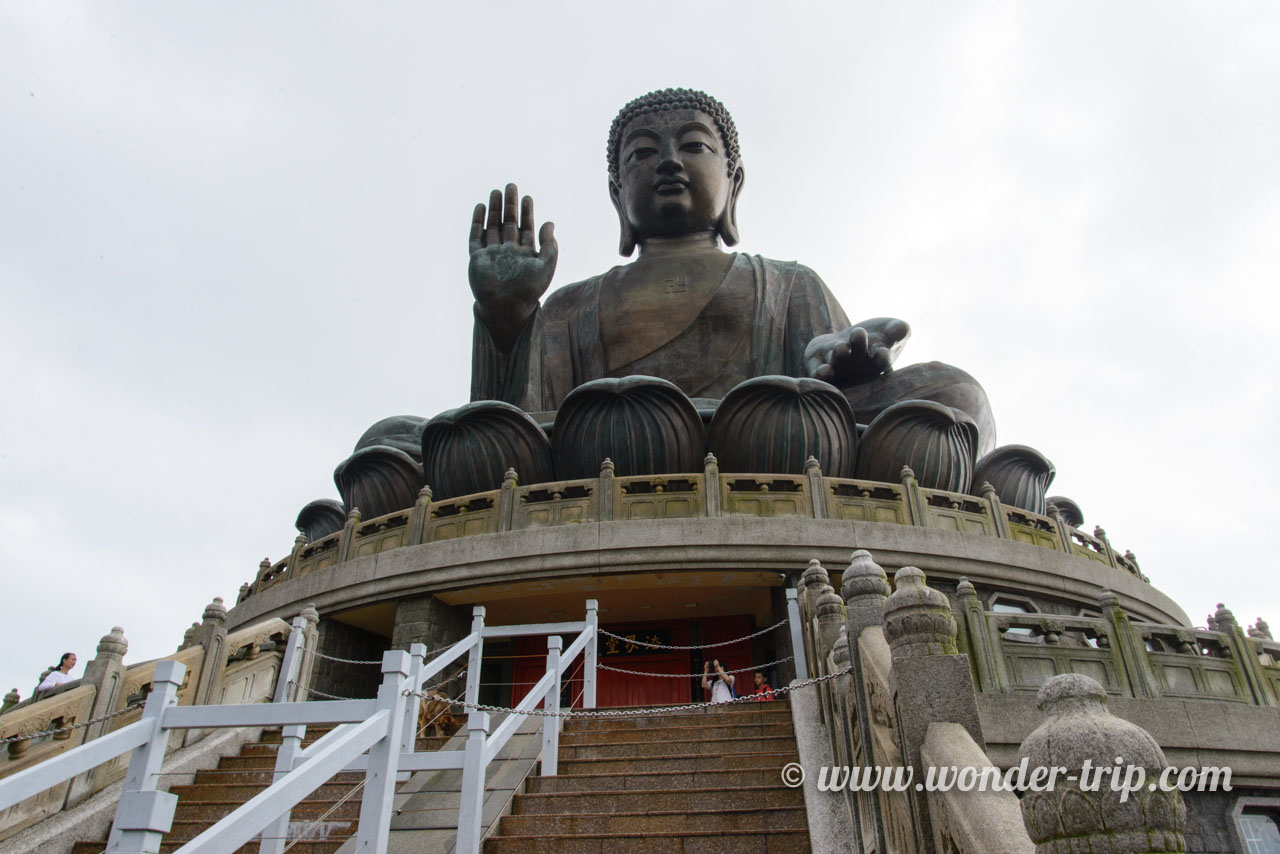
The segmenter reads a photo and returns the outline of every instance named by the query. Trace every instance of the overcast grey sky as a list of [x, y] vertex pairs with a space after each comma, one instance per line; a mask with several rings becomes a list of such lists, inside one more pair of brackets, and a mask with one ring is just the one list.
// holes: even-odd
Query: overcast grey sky
[[554, 288], [617, 264], [616, 221], [605, 191], [605, 137], [614, 112], [631, 97], [665, 86], [700, 87], [723, 99], [739, 124], [747, 183], [739, 210], [743, 250], [807, 263], [824, 277], [853, 319], [890, 314], [910, 321], [914, 333], [900, 364], [940, 358], [969, 370], [988, 388], [1003, 443], [1033, 444], [1058, 465], [1051, 492], [1070, 496], [1198, 623], [1221, 600], [1243, 620], [1280, 618], [1271, 536], [1280, 507], [1276, 362], [1280, 265], [1280, 6], [1269, 3], [829, 3], [656, 4], [8, 3], [0, 11], [0, 520], [0, 690], [28, 691], [65, 649], [91, 659], [99, 636], [122, 624], [132, 662], [170, 652], [213, 595], [232, 601], [261, 558], [289, 552], [297, 510], [310, 499], [336, 495], [331, 473], [367, 426], [388, 414], [432, 415], [467, 401], [471, 318], [465, 244], [472, 205], [511, 179], [556, 223], [561, 255]]

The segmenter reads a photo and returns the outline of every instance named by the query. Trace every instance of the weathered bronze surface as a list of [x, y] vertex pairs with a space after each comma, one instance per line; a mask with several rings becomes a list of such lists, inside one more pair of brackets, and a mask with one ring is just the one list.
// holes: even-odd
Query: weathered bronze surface
[[920, 486], [957, 492], [967, 491], [973, 478], [976, 453], [977, 431], [972, 419], [961, 411], [930, 401], [906, 401], [889, 407], [872, 422], [862, 437], [856, 475], [860, 479], [890, 482], [900, 478], [902, 466], [910, 466]]
[[515, 469], [522, 481], [532, 483], [550, 481], [554, 478], [549, 442], [544, 432], [529, 415], [513, 405], [496, 401], [472, 403], [438, 415], [424, 426], [421, 451], [426, 481], [437, 498], [447, 498], [500, 488], [507, 468]]
[[618, 476], [690, 472], [700, 470], [706, 447], [703, 424], [692, 402], [671, 382], [651, 377], [634, 376], [625, 378], [597, 380], [578, 387], [566, 399], [558, 412], [553, 432], [552, 451], [558, 479], [586, 478], [599, 473], [602, 459], [611, 458]]
[[412, 506], [423, 483], [423, 470], [419, 461], [413, 456], [397, 448], [386, 445], [374, 445], [359, 449], [337, 467], [333, 476], [347, 511], [358, 508], [362, 518], [369, 519]]
[[850, 406], [838, 389], [818, 379], [767, 376], [746, 381], [730, 391], [716, 411], [709, 428], [708, 444], [723, 471], [795, 474], [803, 474], [808, 456], [815, 457], [823, 474], [834, 477], [853, 477], [857, 451], [856, 426]]
[[860, 421], [870, 421], [887, 407], [904, 400], [933, 400], [966, 413], [978, 432], [975, 450], [994, 446], [994, 425], [982, 387], [960, 370], [936, 363], [891, 372], [891, 365], [910, 334], [907, 323], [893, 318], [876, 318], [854, 325], [818, 276], [800, 264], [722, 250], [738, 242], [737, 205], [745, 180], [735, 125], [722, 104], [701, 92], [678, 89], [650, 93], [626, 105], [615, 120], [609, 137], [609, 192], [620, 221], [620, 250], [625, 257], [640, 249], [637, 260], [553, 292], [544, 302], [559, 254], [551, 222], [537, 229], [530, 197], [520, 200], [515, 184], [491, 194], [488, 207], [477, 205], [471, 224], [469, 278], [476, 299], [473, 353], [472, 400], [501, 399], [531, 411], [555, 410], [578, 385], [602, 378], [644, 375], [669, 380], [690, 397], [719, 399], [745, 380], [767, 375], [821, 378], [846, 392]]
[[997, 448], [977, 461], [973, 484], [973, 494], [981, 494], [980, 489], [982, 482], [991, 482], [1002, 503], [1043, 515], [1047, 512], [1046, 492], [1056, 473], [1054, 465], [1042, 454], [1033, 448], [1023, 445], [1008, 445]]
[[341, 503], [332, 499], [317, 499], [304, 506], [296, 519], [295, 526], [305, 537], [309, 543], [342, 529], [346, 516], [346, 512]]

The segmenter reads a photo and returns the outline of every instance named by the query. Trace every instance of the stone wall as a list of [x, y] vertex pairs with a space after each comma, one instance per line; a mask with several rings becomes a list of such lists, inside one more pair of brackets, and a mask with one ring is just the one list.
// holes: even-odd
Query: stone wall
[[[311, 686], [314, 690], [345, 698], [370, 698], [375, 696], [381, 680], [381, 667], [376, 664], [350, 664], [317, 657], [312, 666]], [[318, 647], [322, 655], [351, 660], [366, 661], [380, 661], [383, 653], [389, 646], [388, 638], [344, 623], [329, 619], [320, 621]]]
[[429, 652], [451, 645], [466, 636], [469, 631], [471, 619], [470, 609], [460, 606], [450, 606], [429, 593], [400, 599], [397, 605], [395, 623], [391, 644], [392, 648], [408, 650], [412, 643], [424, 643]]

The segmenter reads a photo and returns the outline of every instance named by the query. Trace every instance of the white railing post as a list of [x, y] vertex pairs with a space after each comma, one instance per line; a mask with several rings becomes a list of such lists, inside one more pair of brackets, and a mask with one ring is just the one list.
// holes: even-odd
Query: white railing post
[[480, 854], [482, 809], [485, 791], [485, 741], [490, 729], [489, 713], [468, 709], [468, 739], [466, 744], [460, 797], [458, 827], [455, 849], [456, 854]]
[[[473, 606], [473, 615], [472, 632], [476, 634], [476, 640], [468, 654], [468, 666], [465, 701], [473, 707], [478, 702], [478, 696], [480, 684], [480, 674], [483, 651], [483, 634], [486, 610], [484, 606]], [[474, 711], [469, 706], [468, 712]]]
[[293, 619], [292, 629], [287, 642], [285, 651], [277, 678], [277, 683], [273, 697], [275, 703], [287, 702], [291, 699], [298, 699], [292, 696], [291, 686], [296, 682], [300, 668], [306, 623], [306, 619], [300, 615]]
[[586, 620], [590, 635], [584, 653], [584, 669], [583, 708], [590, 709], [596, 708], [597, 692], [597, 655], [599, 630], [598, 603], [596, 599], [587, 599], [586, 604]]
[[555, 635], [547, 638], [548, 651], [547, 656], [547, 672], [554, 674], [555, 678], [544, 699], [544, 711], [548, 713], [543, 719], [541, 772], [543, 776], [555, 776], [557, 772], [559, 718], [561, 687], [560, 660], [563, 643], [561, 636]]
[[405, 714], [404, 707], [408, 698], [404, 692], [410, 668], [410, 654], [402, 650], [389, 650], [383, 654], [382, 666], [383, 680], [377, 695], [377, 708], [388, 712], [386, 733], [369, 750], [368, 763], [362, 797], [356, 848], [357, 854], [385, 854], [387, 845]]
[[142, 713], [142, 721], [150, 721], [154, 727], [150, 739], [133, 751], [123, 784], [108, 845], [113, 854], [158, 854], [163, 834], [170, 832], [178, 796], [155, 790], [155, 783], [164, 759], [169, 732], [161, 727], [164, 709], [177, 704], [176, 694], [186, 672], [186, 665], [173, 661], [156, 662], [152, 683], [152, 689]]
[[796, 588], [786, 588], [787, 607], [793, 656], [797, 679], [808, 679], [807, 661], [803, 639], [801, 619], [798, 605], [797, 592]]
[[[293, 688], [300, 671], [305, 637], [306, 619], [301, 615], [294, 618], [281, 665], [273, 698], [273, 703], [284, 703], [296, 698]], [[280, 779], [293, 770], [305, 733], [305, 726], [287, 725], [282, 727], [281, 745], [278, 750], [274, 767], [273, 781]], [[286, 810], [263, 831], [259, 846], [259, 854], [280, 854], [284, 851], [292, 810]]]
[[[400, 747], [400, 753], [414, 753], [416, 749], [418, 714], [423, 699], [414, 695], [408, 697], [405, 707], [403, 728]], [[422, 676], [427, 649], [424, 643], [413, 643], [410, 648], [410, 665], [409, 676], [406, 686], [409, 691], [417, 693], [425, 690]], [[408, 772], [400, 772], [398, 779], [402, 781], [409, 778]]]

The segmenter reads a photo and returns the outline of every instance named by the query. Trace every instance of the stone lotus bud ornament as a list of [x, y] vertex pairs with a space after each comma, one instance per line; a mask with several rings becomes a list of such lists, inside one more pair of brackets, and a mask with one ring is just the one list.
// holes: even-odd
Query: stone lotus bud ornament
[[334, 480], [345, 506], [362, 508], [369, 519], [411, 507], [424, 481], [424, 473], [421, 463], [407, 452], [392, 446], [378, 445], [358, 449], [335, 469]]
[[1042, 454], [1033, 448], [1023, 445], [1005, 445], [995, 449], [977, 461], [974, 477], [974, 483], [989, 482], [994, 488], [1002, 504], [1026, 510], [1039, 515], [1046, 515], [1048, 507], [1046, 492], [1056, 473], [1054, 465]]
[[426, 424], [422, 439], [422, 454], [424, 475], [438, 500], [501, 488], [507, 469], [514, 469], [525, 483], [539, 483], [554, 480], [550, 441], [536, 421], [516, 406], [504, 402], [486, 401], [466, 405], [440, 414]]
[[1026, 738], [1019, 751], [1019, 760], [1026, 758], [1030, 768], [1063, 767], [1078, 780], [1087, 763], [1093, 769], [1106, 769], [1094, 791], [1084, 790], [1079, 783], [1069, 784], [1061, 774], [1052, 790], [1026, 792], [1021, 799], [1022, 818], [1039, 854], [1068, 854], [1103, 851], [1115, 854], [1139, 854], [1143, 852], [1186, 852], [1182, 833], [1187, 813], [1179, 792], [1141, 786], [1134, 792], [1114, 791], [1111, 782], [1111, 769], [1121, 762], [1120, 780], [1124, 780], [1125, 767], [1143, 768], [1146, 781], [1155, 781], [1168, 763], [1159, 745], [1145, 730], [1112, 714], [1106, 707], [1107, 694], [1099, 682], [1080, 674], [1063, 674], [1047, 680], [1038, 692], [1037, 703], [1046, 720]]
[[341, 530], [346, 519], [346, 512], [341, 502], [331, 499], [318, 499], [310, 502], [300, 510], [294, 525], [306, 539], [307, 544]]
[[945, 595], [927, 586], [924, 573], [919, 568], [907, 566], [900, 569], [895, 575], [895, 590], [884, 603], [884, 629], [886, 638], [895, 658], [912, 658], [930, 655], [953, 655], [957, 653], [957, 626]]
[[891, 483], [898, 478], [904, 465], [910, 467], [921, 487], [967, 493], [974, 480], [974, 468], [979, 437], [975, 421], [962, 411], [932, 401], [907, 401], [890, 406], [873, 420], [862, 437], [854, 476], [859, 479]]

